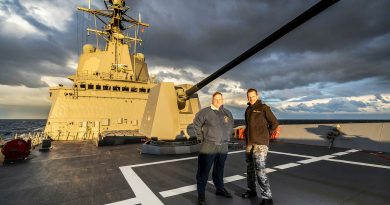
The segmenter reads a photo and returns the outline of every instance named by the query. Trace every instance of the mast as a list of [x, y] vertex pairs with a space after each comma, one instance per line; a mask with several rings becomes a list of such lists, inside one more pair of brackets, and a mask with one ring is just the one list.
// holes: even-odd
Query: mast
[[[92, 14], [96, 18], [100, 20], [104, 25], [104, 30], [102, 30], [87, 28], [87, 32], [94, 32], [97, 36], [101, 36], [105, 39], [106, 43], [111, 42], [119, 43], [124, 44], [129, 44], [132, 42], [137, 43], [141, 43], [142, 41], [138, 36], [132, 37], [126, 35], [125, 36], [123, 32], [128, 29], [133, 28], [137, 29], [141, 27], [149, 27], [150, 25], [141, 21], [141, 19], [137, 20], [127, 15], [126, 13], [129, 8], [130, 7], [126, 6], [124, 0], [105, 0], [106, 10], [95, 10], [90, 8], [90, 0], [89, 1], [89, 8], [77, 7], [78, 10]], [[103, 18], [108, 18], [108, 22], [104, 22]], [[125, 23], [132, 24], [129, 26], [125, 26]]]

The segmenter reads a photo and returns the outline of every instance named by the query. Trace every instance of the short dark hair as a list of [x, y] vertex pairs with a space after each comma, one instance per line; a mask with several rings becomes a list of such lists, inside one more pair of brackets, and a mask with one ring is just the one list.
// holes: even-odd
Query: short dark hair
[[247, 91], [247, 96], [248, 94], [248, 93], [253, 92], [255, 92], [257, 96], [258, 93], [257, 90], [253, 88], [249, 88]]
[[221, 93], [217, 91], [218, 92], [213, 93], [212, 97], [214, 98], [216, 95], [221, 95], [222, 97], [222, 93]]

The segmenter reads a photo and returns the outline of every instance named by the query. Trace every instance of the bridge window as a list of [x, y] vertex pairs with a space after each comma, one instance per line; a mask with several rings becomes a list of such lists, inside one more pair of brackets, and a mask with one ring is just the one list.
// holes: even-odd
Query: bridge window
[[87, 88], [86, 87], [86, 85], [84, 84], [80, 84], [80, 88], [83, 89]]
[[146, 91], [146, 89], [144, 88], [140, 88], [140, 92], [141, 92], [145, 93]]
[[94, 89], [94, 85], [92, 84], [88, 84], [88, 89]]
[[97, 85], [95, 86], [96, 90], [101, 90], [101, 85]]
[[127, 91], [128, 92], [129, 91], [129, 87], [122, 87], [122, 91]]
[[120, 91], [120, 87], [118, 86], [113, 86], [113, 90], [116, 91]]
[[138, 89], [134, 87], [132, 89], [131, 87], [131, 92], [138, 92]]
[[103, 86], [103, 90], [111, 90], [111, 86], [105, 85]]

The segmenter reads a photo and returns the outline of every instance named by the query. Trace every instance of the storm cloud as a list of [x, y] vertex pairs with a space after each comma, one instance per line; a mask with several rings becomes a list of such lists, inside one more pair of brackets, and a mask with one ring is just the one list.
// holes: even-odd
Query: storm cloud
[[[343, 112], [390, 112], [388, 95], [390, 94], [390, 12], [390, 0], [342, 0], [230, 71], [200, 92], [201, 99], [206, 99], [210, 93], [217, 90], [227, 93], [227, 105], [238, 110], [245, 106], [245, 90], [250, 87], [258, 88], [262, 93], [264, 101], [272, 102], [278, 112], [303, 112], [310, 113]], [[141, 12], [143, 21], [152, 25], [140, 36], [145, 42], [137, 49], [145, 54], [150, 71], [161, 81], [167, 80], [183, 83], [196, 83], [218, 69], [316, 3], [314, 0], [302, 1], [263, 1], [249, 0], [179, 1], [181, 0], [147, 1], [135, 0], [125, 2], [130, 6], [129, 15], [135, 17]], [[34, 88], [46, 88], [50, 83], [46, 79], [63, 78], [74, 73], [81, 47], [83, 43], [95, 41], [93, 35], [87, 36], [85, 30], [89, 16], [75, 10], [78, 5], [86, 6], [88, 1], [35, 0], [37, 1], [6, 0], [0, 2], [0, 24], [3, 25], [0, 34], [0, 85]], [[102, 1], [93, 0], [92, 8], [104, 8]], [[376, 103], [371, 103], [363, 96], [376, 96]], [[360, 95], [360, 99], [349, 99]]]
[[[387, 55], [390, 51], [390, 15], [386, 10], [390, 5], [389, 1], [341, 1], [284, 37], [249, 60], [225, 75], [234, 80], [246, 82], [243, 86], [248, 87], [253, 86], [268, 90], [290, 88], [321, 82], [345, 82], [354, 81], [366, 78], [377, 77], [379, 81], [388, 81], [390, 76], [390, 60]], [[211, 73], [231, 60], [264, 38], [315, 3], [315, 1], [297, 3], [286, 1], [216, 1], [204, 4], [194, 1], [189, 2], [173, 1], [165, 2], [154, 1], [146, 4], [139, 4], [141, 9], [152, 15], [145, 16], [145, 20], [150, 19], [151, 27], [147, 37], [149, 41], [145, 43], [145, 53], [149, 53], [150, 62], [178, 68], [184, 68], [190, 65], [198, 68], [206, 73]]]

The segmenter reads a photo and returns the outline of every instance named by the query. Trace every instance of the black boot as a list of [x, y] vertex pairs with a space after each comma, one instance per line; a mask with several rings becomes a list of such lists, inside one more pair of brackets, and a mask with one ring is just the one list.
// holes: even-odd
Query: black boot
[[249, 198], [257, 196], [257, 192], [254, 190], [247, 190], [241, 195], [243, 199], [244, 198]]
[[198, 205], [206, 205], [205, 198], [204, 194], [203, 196], [198, 196]]
[[273, 201], [270, 197], [270, 199], [263, 199], [261, 203], [259, 204], [262, 205], [273, 205]]
[[230, 194], [225, 188], [221, 189], [216, 191], [216, 195], [218, 195], [228, 198], [232, 198], [231, 192]]

